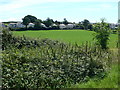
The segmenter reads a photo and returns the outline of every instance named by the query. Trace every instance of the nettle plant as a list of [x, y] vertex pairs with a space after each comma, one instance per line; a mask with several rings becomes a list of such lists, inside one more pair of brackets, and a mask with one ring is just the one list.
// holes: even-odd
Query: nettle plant
[[[110, 59], [111, 61], [109, 54], [111, 54], [107, 51], [97, 48], [97, 46], [91, 47], [87, 44], [83, 45], [83, 46], [67, 44], [58, 41], [46, 39], [37, 40], [33, 40], [25, 38], [26, 37], [20, 38], [16, 38], [12, 36], [10, 41], [6, 42], [4, 41], [8, 40], [6, 35], [5, 37], [7, 38], [3, 39], [4, 44], [3, 47], [4, 47], [2, 55], [2, 87], [5, 88], [14, 88], [18, 89], [25, 88], [23, 89], [48, 88], [64, 88], [68, 86], [68, 85], [75, 84], [81, 82], [88, 81], [90, 77], [91, 78], [96, 76], [97, 77], [102, 78], [105, 76], [108, 69], [108, 65], [110, 65]], [[9, 45], [9, 47], [8, 47], [4, 45]]]

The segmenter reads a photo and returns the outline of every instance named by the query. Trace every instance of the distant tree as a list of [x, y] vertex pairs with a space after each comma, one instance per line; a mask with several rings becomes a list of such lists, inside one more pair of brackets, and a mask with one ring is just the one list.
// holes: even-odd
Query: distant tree
[[65, 17], [63, 23], [63, 24], [68, 25], [66, 24], [70, 24], [69, 23], [66, 19]]
[[54, 23], [57, 25], [61, 24], [61, 22], [56, 20]]
[[77, 24], [75, 22], [71, 23], [73, 22], [69, 22], [69, 24]]
[[83, 23], [79, 22], [78, 24], [81, 25]]
[[84, 29], [84, 26], [82, 25], [78, 26], [81, 28], [79, 29]]
[[78, 22], [78, 24], [76, 24], [76, 27], [79, 29], [84, 29], [84, 25], [83, 27], [82, 22]]
[[84, 27], [85, 30], [87, 30], [90, 23], [87, 19], [84, 19], [84, 21], [82, 21], [82, 23]]
[[21, 20], [23, 20], [23, 23], [26, 27], [27, 30], [27, 26], [30, 22], [30, 19], [27, 17], [25, 17]]
[[40, 20], [36, 20], [35, 23], [35, 24], [34, 28], [37, 29], [41, 29], [42, 28]]
[[52, 26], [53, 22], [54, 22], [53, 19], [47, 18], [43, 23], [48, 27]]
[[25, 17], [29, 18], [30, 22], [33, 23], [38, 19], [36, 17], [31, 15], [28, 15], [23, 18], [27, 18]]
[[89, 24], [88, 27], [88, 29], [92, 30], [93, 28], [92, 24]]
[[42, 23], [44, 22], [40, 19], [36, 19], [39, 20], [40, 23]]

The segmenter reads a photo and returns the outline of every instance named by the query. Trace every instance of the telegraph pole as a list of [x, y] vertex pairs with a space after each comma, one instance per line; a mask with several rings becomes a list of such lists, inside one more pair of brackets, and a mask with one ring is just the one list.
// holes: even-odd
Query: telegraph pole
[[120, 67], [120, 0], [118, 3], [118, 88], [120, 88], [120, 75], [119, 77], [120, 73], [119, 75]]
[[0, 27], [0, 90], [1, 90], [2, 86], [2, 65], [1, 67], [2, 63], [2, 27]]

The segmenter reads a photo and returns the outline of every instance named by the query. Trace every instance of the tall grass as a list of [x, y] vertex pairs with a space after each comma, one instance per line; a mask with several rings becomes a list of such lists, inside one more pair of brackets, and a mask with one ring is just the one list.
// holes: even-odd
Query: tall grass
[[111, 70], [107, 76], [106, 77], [102, 79], [94, 78], [90, 79], [89, 81], [84, 83], [79, 83], [74, 85], [68, 86], [71, 88], [119, 88], [118, 85], [118, 74], [119, 76], [118, 71], [118, 65], [116, 64], [117, 65], [112, 65]]

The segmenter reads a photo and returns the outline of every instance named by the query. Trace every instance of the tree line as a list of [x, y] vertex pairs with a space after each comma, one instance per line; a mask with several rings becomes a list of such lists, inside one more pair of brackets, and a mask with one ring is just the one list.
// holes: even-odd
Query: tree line
[[[69, 22], [65, 17], [63, 21], [59, 21], [55, 20], [55, 21], [52, 19], [48, 17], [46, 20], [42, 20], [37, 18], [37, 17], [30, 15], [25, 16], [23, 19], [22, 17], [22, 22], [26, 27], [27, 30], [27, 25], [28, 27], [29, 23], [34, 23], [35, 24], [34, 29], [44, 29], [46, 28], [41, 25], [43, 24], [49, 29], [59, 29], [59, 25], [62, 24], [66, 25], [71, 24], [75, 24], [75, 27], [73, 28], [77, 29], [81, 29], [88, 30], [88, 29], [92, 30], [93, 29], [93, 25], [91, 24], [89, 20], [85, 19], [77, 24], [78, 23], [73, 22]], [[56, 25], [53, 25], [54, 24]]]
[[[107, 49], [108, 48], [108, 44], [110, 32], [110, 28], [109, 28], [107, 23], [105, 23], [105, 19], [101, 19], [101, 23], [98, 23], [94, 25], [94, 28], [92, 24], [90, 24], [89, 20], [85, 19], [85, 20], [78, 23], [78, 27], [79, 26], [83, 27], [80, 29], [89, 30], [87, 29], [94, 30], [96, 32], [94, 40], [95, 38], [96, 40], [96, 44], [98, 45], [103, 49]], [[35, 24], [34, 28], [36, 29], [40, 29], [41, 27], [41, 23], [43, 23], [48, 27], [52, 26], [53, 23], [57, 24], [55, 25], [63, 24], [67, 25], [68, 24], [74, 24], [71, 22], [67, 21], [67, 20], [65, 17], [63, 22], [56, 21], [58, 20], [54, 21], [53, 19], [48, 18], [44, 21], [40, 20], [42, 19], [38, 19], [34, 16], [29, 15], [25, 16], [22, 20], [23, 20], [23, 24], [26, 25], [26, 28], [27, 28], [27, 25], [30, 23], [34, 23]]]

